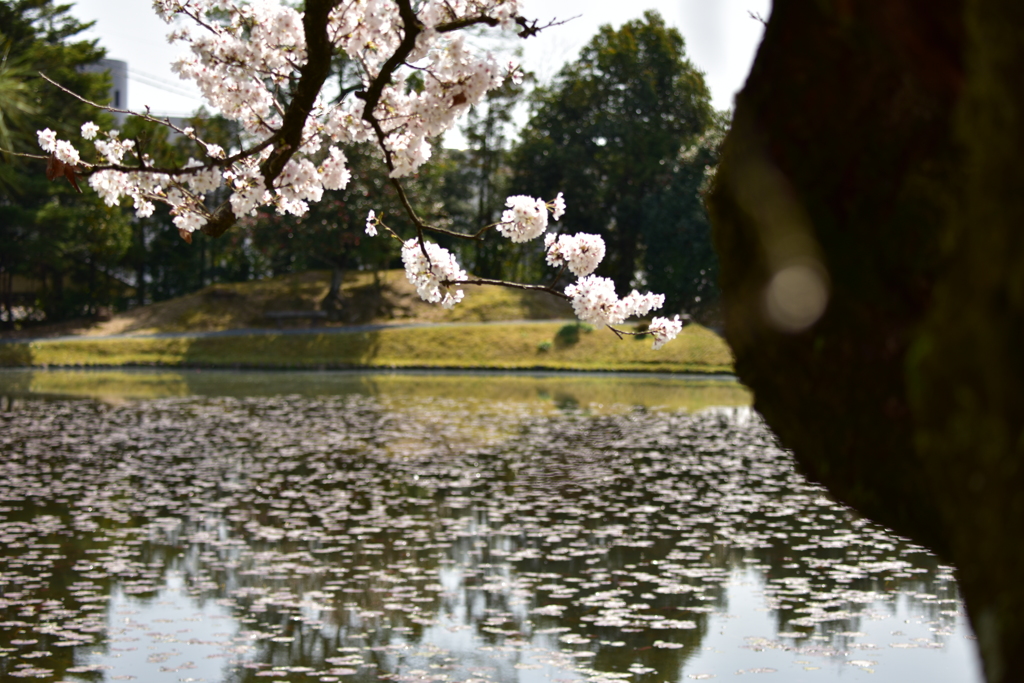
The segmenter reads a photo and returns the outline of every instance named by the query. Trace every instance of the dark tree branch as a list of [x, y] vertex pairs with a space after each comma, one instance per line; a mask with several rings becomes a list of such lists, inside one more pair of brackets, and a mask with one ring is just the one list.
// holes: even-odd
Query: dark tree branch
[[[287, 163], [302, 145], [302, 134], [307, 120], [312, 112], [317, 97], [330, 74], [333, 49], [327, 30], [329, 15], [336, 4], [335, 0], [307, 0], [303, 16], [303, 24], [306, 42], [307, 60], [299, 72], [300, 76], [292, 99], [284, 113], [282, 124], [276, 133], [262, 142], [260, 149], [273, 145], [273, 151], [260, 168], [266, 188], [270, 190]], [[204, 233], [212, 237], [220, 236], [236, 223], [238, 218], [233, 212], [230, 202], [224, 201], [214, 212], [202, 229]]]
[[[143, 172], [178, 177], [197, 173], [215, 167], [221, 168], [259, 153], [270, 146], [274, 149], [260, 168], [267, 190], [271, 189], [287, 163], [302, 145], [302, 133], [318, 96], [331, 72], [333, 46], [328, 34], [328, 18], [339, 0], [307, 0], [303, 14], [303, 24], [306, 41], [307, 60], [299, 70], [299, 80], [291, 100], [285, 110], [281, 127], [257, 145], [226, 158], [190, 168], [162, 168], [147, 166], [140, 161], [138, 166], [83, 164], [89, 172], [108, 170], [124, 172]], [[385, 87], [391, 82], [395, 72], [405, 64], [424, 28], [412, 6], [411, 0], [395, 0], [402, 20], [403, 38], [397, 49], [385, 63], [365, 91], [353, 91], [365, 102], [362, 117], [372, 128], [383, 152], [389, 173], [394, 171], [393, 156], [385, 144], [387, 136], [375, 114]], [[460, 233], [430, 225], [418, 216], [398, 178], [391, 177], [390, 182], [395, 188], [405, 211], [415, 226], [422, 247], [424, 231], [465, 239], [476, 240], [495, 225], [486, 226], [473, 234]], [[220, 236], [238, 221], [227, 200], [214, 211], [201, 231], [212, 237]], [[201, 142], [167, 120], [95, 103], [79, 96], [41, 74], [46, 80], [63, 91], [98, 109], [137, 116], [145, 120], [164, 125], [181, 134]], [[476, 25], [498, 26], [500, 22], [492, 16], [478, 15], [440, 24], [435, 28], [440, 33], [453, 32]], [[544, 29], [562, 24], [566, 21], [553, 21], [543, 26], [519, 16], [514, 19], [520, 29], [518, 36], [525, 38], [535, 35]], [[191, 17], [207, 28], [214, 30], [195, 17]]]
[[303, 129], [324, 83], [330, 75], [333, 49], [327, 30], [329, 15], [336, 4], [335, 0], [307, 0], [302, 18], [306, 42], [307, 59], [300, 71], [300, 77], [292, 98], [284, 114], [282, 125], [276, 134], [271, 137], [275, 149], [260, 168], [268, 189], [273, 188], [273, 183], [280, 174], [286, 164], [301, 146]]
[[[394, 171], [393, 157], [386, 145], [386, 135], [375, 113], [384, 89], [390, 82], [396, 70], [402, 66], [415, 47], [417, 38], [424, 28], [412, 8], [410, 0], [396, 0], [403, 23], [404, 37], [395, 53], [387, 60], [366, 91], [354, 93], [365, 102], [362, 117], [373, 129], [385, 157], [385, 163], [390, 173]], [[390, 182], [395, 189], [408, 216], [415, 226], [422, 246], [422, 233], [426, 231], [462, 239], [479, 240], [483, 234], [497, 224], [486, 226], [473, 234], [454, 232], [428, 224], [416, 213], [400, 181], [394, 177], [390, 177]], [[497, 26], [501, 22], [485, 14], [436, 25], [435, 29], [440, 33], [451, 32], [477, 25]], [[554, 21], [539, 28], [536, 21], [531, 22], [520, 16], [515, 20], [524, 29], [518, 34], [525, 39], [546, 28], [564, 23]]]

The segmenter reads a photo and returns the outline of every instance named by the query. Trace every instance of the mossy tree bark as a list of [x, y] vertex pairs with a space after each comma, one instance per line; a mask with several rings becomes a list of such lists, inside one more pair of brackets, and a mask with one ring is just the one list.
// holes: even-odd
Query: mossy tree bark
[[1024, 7], [1007, 0], [777, 0], [747, 86], [738, 97], [734, 121], [710, 203], [720, 259], [726, 335], [736, 355], [738, 375], [754, 390], [756, 406], [808, 474], [856, 509], [929, 547], [956, 565], [989, 682], [1024, 679], [1024, 273], [1024, 87], [1019, 73], [1024, 61]]

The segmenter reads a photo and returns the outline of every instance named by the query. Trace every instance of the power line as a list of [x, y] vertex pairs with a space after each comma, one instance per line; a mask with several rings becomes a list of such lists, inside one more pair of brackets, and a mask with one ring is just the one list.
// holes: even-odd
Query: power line
[[203, 101], [200, 95], [194, 92], [189, 92], [166, 81], [129, 68], [129, 79], [171, 94], [189, 98], [201, 102]]
[[180, 87], [181, 84], [180, 80], [176, 82], [166, 80], [164, 77], [146, 72], [129, 65], [129, 71], [146, 78], [159, 82], [170, 87]]

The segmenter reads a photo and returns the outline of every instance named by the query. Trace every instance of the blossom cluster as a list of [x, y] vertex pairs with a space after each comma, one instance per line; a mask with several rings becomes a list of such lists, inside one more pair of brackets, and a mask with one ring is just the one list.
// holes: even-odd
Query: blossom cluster
[[418, 295], [424, 300], [430, 303], [440, 303], [445, 309], [450, 309], [464, 298], [464, 292], [451, 284], [466, 280], [466, 272], [460, 268], [454, 256], [446, 249], [434, 243], [426, 242], [421, 244], [417, 238], [411, 238], [402, 245], [401, 255], [408, 280], [416, 287]]
[[647, 332], [654, 336], [655, 340], [652, 348], [656, 350], [661, 348], [664, 344], [676, 337], [682, 329], [683, 325], [678, 314], [672, 319], [661, 317], [655, 317], [649, 326]]
[[660, 308], [664, 303], [664, 294], [640, 294], [636, 289], [620, 300], [616, 294], [613, 281], [608, 278], [593, 275], [589, 275], [568, 286], [564, 292], [570, 297], [576, 316], [582, 320], [597, 325], [617, 325], [632, 317], [643, 317], [652, 310]]
[[[611, 279], [589, 274], [566, 288], [565, 293], [569, 296], [575, 313], [579, 319], [597, 325], [613, 326], [621, 323], [631, 317], [644, 317], [651, 311], [661, 308], [664, 304], [665, 295], [649, 293], [642, 294], [635, 290], [620, 300], [617, 296]], [[673, 320], [663, 317], [654, 317], [647, 330], [654, 338], [653, 349], [658, 350], [666, 343], [676, 337], [683, 327], [680, 318], [677, 314]]]
[[[565, 288], [564, 293], [569, 300], [577, 317], [582, 321], [601, 326], [616, 326], [633, 317], [643, 317], [664, 305], [664, 294], [632, 292], [620, 300], [611, 279], [592, 274], [605, 255], [606, 247], [601, 236], [583, 233], [572, 235], [545, 233], [548, 223], [548, 211], [556, 221], [565, 213], [565, 200], [560, 192], [552, 202], [520, 195], [507, 198], [503, 220], [496, 227], [500, 233], [514, 242], [524, 242], [543, 234], [548, 265], [567, 268], [580, 279]], [[453, 288], [466, 279], [466, 275], [450, 252], [436, 244], [412, 238], [402, 244], [402, 257], [408, 279], [423, 300], [450, 308], [463, 299], [463, 290]], [[678, 315], [673, 319], [654, 317], [647, 330], [655, 339], [653, 348], [657, 349], [676, 336], [683, 327]], [[377, 226], [382, 224], [374, 211], [370, 211], [366, 223], [366, 233], [371, 236], [377, 235]]]
[[70, 165], [75, 166], [80, 163], [80, 157], [78, 152], [69, 141], [57, 139], [55, 132], [47, 128], [37, 133], [39, 146], [45, 151], [52, 154], [58, 159], [63, 162]]
[[[156, 13], [172, 27], [168, 38], [187, 47], [187, 53], [172, 66], [180, 78], [194, 82], [213, 109], [241, 126], [243, 148], [226, 151], [199, 138], [191, 128], [182, 131], [207, 152], [199, 162], [217, 176], [216, 187], [227, 186], [231, 210], [239, 217], [253, 213], [261, 206], [274, 206], [278, 212], [302, 215], [325, 191], [345, 188], [350, 177], [342, 146], [376, 140], [395, 177], [412, 175], [430, 156], [430, 140], [442, 134], [467, 110], [519, 69], [515, 64], [499, 64], [491, 54], [471, 48], [454, 28], [480, 23], [514, 29], [519, 10], [518, 0], [429, 0], [413, 3], [419, 30], [413, 49], [394, 72], [382, 73], [401, 46], [407, 28], [397, 0], [354, 0], [336, 5], [327, 18], [326, 31], [332, 52], [357, 61], [363, 82], [339, 100], [320, 95], [306, 117], [300, 144], [288, 150], [292, 157], [272, 183], [267, 182], [259, 168], [273, 150], [266, 142], [281, 131], [293, 89], [310, 57], [302, 12], [282, 0], [154, 0]], [[145, 162], [138, 158], [126, 166], [124, 141], [116, 145], [101, 137], [95, 144], [100, 159], [93, 184], [110, 204], [130, 197], [141, 215], [149, 215], [153, 201], [170, 204], [179, 229], [194, 230], [210, 218], [203, 193], [189, 179], [199, 172], [182, 168], [163, 174], [141, 169]], [[70, 142], [57, 140], [52, 131], [41, 131], [39, 146], [68, 164], [78, 165], [82, 158]], [[371, 113], [375, 124], [364, 118], [366, 102], [355, 95], [369, 90], [379, 79], [384, 85]], [[92, 140], [100, 133], [95, 122], [82, 126], [83, 139]], [[409, 80], [416, 73], [416, 88]], [[206, 178], [198, 184], [209, 188]]]
[[532, 240], [544, 233], [547, 227], [548, 214], [547, 207], [543, 201], [522, 195], [509, 196], [506, 201], [507, 208], [502, 215], [502, 221], [496, 226], [499, 233], [508, 238], [513, 242], [520, 243]]
[[[345, 189], [351, 177], [343, 147], [373, 140], [395, 179], [412, 175], [430, 157], [430, 142], [452, 126], [456, 119], [509, 77], [516, 81], [521, 75], [515, 63], [499, 64], [491, 54], [471, 48], [459, 31], [481, 23], [511, 31], [520, 21], [518, 0], [347, 0], [315, 19], [304, 15], [284, 0], [153, 0], [158, 14], [173, 27], [168, 37], [189, 49], [173, 66], [181, 78], [193, 81], [211, 106], [241, 129], [239, 146], [228, 150], [204, 140], [191, 128], [177, 129], [204, 152], [178, 169], [155, 169], [150, 159], [115, 130], [103, 131], [92, 121], [81, 126], [82, 138], [93, 142], [96, 162], [90, 165], [90, 184], [109, 206], [130, 198], [138, 216], [151, 216], [157, 202], [167, 204], [183, 236], [203, 227], [212, 217], [210, 194], [221, 190], [235, 218], [254, 214], [262, 206], [301, 216], [329, 190]], [[596, 324], [615, 325], [663, 306], [664, 295], [632, 293], [619, 300], [611, 280], [593, 275], [606, 252], [604, 241], [596, 234], [548, 235], [549, 217], [558, 222], [566, 210], [562, 193], [549, 202], [522, 195], [508, 197], [497, 231], [517, 244], [543, 237], [547, 263], [570, 271], [579, 279], [564, 290], [579, 318]], [[407, 276], [423, 299], [450, 308], [465, 296], [458, 286], [467, 276], [449, 251], [420, 237], [403, 242], [401, 253]], [[337, 55], [357, 63], [362, 83], [331, 96], [303, 89], [304, 84], [325, 83], [309, 75]], [[83, 164], [79, 150], [48, 129], [38, 132], [40, 148], [71, 167]], [[656, 317], [649, 326], [657, 347], [678, 334], [681, 322]], [[371, 211], [366, 223], [366, 234], [375, 235], [379, 226], [394, 235]]]
[[597, 235], [582, 233], [574, 235], [557, 235], [549, 233], [545, 236], [546, 258], [548, 265], [558, 267], [565, 266], [578, 277], [582, 277], [592, 274], [605, 256], [606, 248], [603, 239]]

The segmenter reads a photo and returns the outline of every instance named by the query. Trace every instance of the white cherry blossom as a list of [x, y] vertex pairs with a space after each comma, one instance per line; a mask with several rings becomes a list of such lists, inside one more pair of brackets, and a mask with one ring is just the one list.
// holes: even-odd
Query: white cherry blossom
[[655, 340], [652, 347], [655, 350], [659, 349], [666, 343], [676, 338], [684, 326], [678, 314], [672, 319], [657, 317], [653, 318], [648, 328], [648, 332], [654, 336]]
[[[182, 236], [216, 223], [221, 232], [237, 219], [273, 205], [279, 213], [301, 215], [327, 191], [343, 190], [352, 178], [343, 149], [355, 143], [374, 143], [394, 182], [414, 174], [430, 157], [431, 143], [508, 77], [517, 83], [523, 74], [516, 63], [501, 63], [463, 38], [464, 28], [486, 25], [530, 36], [537, 28], [520, 15], [519, 0], [350, 0], [307, 16], [283, 0], [154, 0], [154, 9], [170, 26], [169, 39], [186, 50], [172, 67], [182, 79], [193, 81], [212, 109], [240, 127], [238, 146], [228, 150], [205, 140], [192, 128], [175, 129], [205, 152], [178, 169], [159, 170], [115, 129], [104, 133], [91, 120], [81, 127], [82, 138], [93, 141], [94, 163], [83, 162], [79, 151], [49, 128], [38, 132], [39, 146], [47, 153], [84, 170], [94, 191], [111, 207], [129, 198], [138, 216], [151, 216], [157, 203], [168, 205]], [[605, 255], [606, 245], [599, 235], [545, 235], [546, 259], [551, 266], [567, 268], [579, 280], [563, 290], [580, 319], [599, 325], [617, 325], [632, 317], [642, 317], [664, 304], [664, 296], [634, 292], [619, 300], [611, 280], [593, 274]], [[403, 242], [401, 253], [407, 276], [423, 299], [451, 309], [465, 294], [453, 283], [466, 281], [467, 275], [447, 249], [418, 237]], [[562, 192], [549, 202], [522, 195], [508, 197], [497, 231], [515, 243], [524, 243], [546, 234], [549, 217], [557, 222], [567, 210]], [[360, 80], [337, 96], [324, 91], [327, 74], [314, 68], [340, 56], [355, 61]], [[682, 326], [677, 319], [655, 318], [650, 327], [657, 348], [676, 335]], [[366, 233], [374, 237], [382, 226], [391, 237], [399, 237], [371, 211], [366, 219]], [[227, 186], [225, 204], [218, 208], [208, 206], [221, 186]], [[434, 230], [407, 210], [419, 234]], [[311, 2], [305, 11], [320, 11]]]
[[422, 244], [414, 237], [403, 244], [401, 254], [408, 281], [415, 286], [420, 297], [430, 303], [440, 303], [445, 309], [450, 309], [464, 298], [464, 292], [445, 283], [464, 281], [467, 276], [465, 271], [460, 268], [454, 256], [446, 249], [434, 243], [426, 242]]
[[41, 149], [46, 152], [52, 153], [55, 151], [57, 142], [56, 133], [48, 128], [37, 132], [38, 142]]
[[580, 233], [572, 236], [564, 235], [558, 235], [548, 234], [545, 238], [547, 252], [546, 259], [548, 264], [556, 267], [567, 266], [571, 272], [579, 278], [593, 273], [605, 256], [606, 250], [604, 241], [600, 236], [586, 233]]
[[551, 204], [553, 220], [557, 221], [564, 215], [566, 208], [566, 204], [562, 192], [559, 192]]
[[53, 153], [56, 157], [67, 164], [76, 165], [80, 163], [80, 157], [78, 152], [70, 142], [65, 140], [57, 140]]
[[523, 195], [509, 196], [506, 201], [507, 209], [503, 212], [501, 222], [497, 226], [497, 231], [514, 242], [521, 243], [534, 239], [546, 231], [548, 217], [547, 206], [542, 200]]
[[331, 190], [340, 190], [345, 188], [348, 184], [351, 178], [351, 173], [347, 167], [347, 160], [343, 151], [335, 147], [331, 147], [329, 151], [329, 155], [320, 168], [321, 180], [324, 189]]
[[641, 317], [664, 304], [664, 294], [640, 294], [635, 290], [620, 301], [615, 291], [614, 283], [611, 279], [594, 275], [588, 275], [565, 289], [565, 294], [569, 297], [575, 313], [580, 320], [601, 326], [612, 326], [621, 324], [631, 317]]

